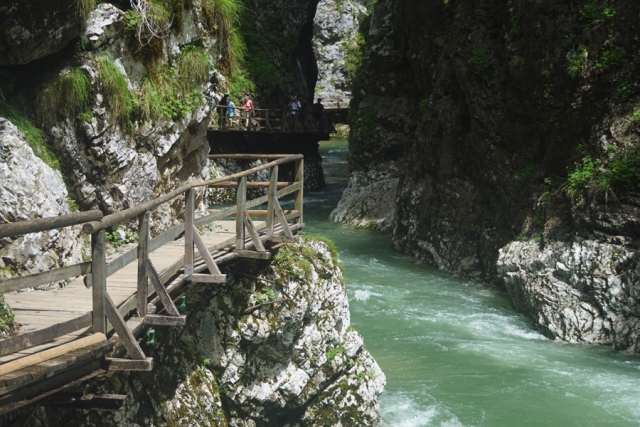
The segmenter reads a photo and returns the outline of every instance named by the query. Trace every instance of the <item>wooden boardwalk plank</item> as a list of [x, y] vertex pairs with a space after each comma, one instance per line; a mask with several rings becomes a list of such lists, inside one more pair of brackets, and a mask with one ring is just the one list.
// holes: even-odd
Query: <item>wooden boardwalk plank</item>
[[[21, 325], [18, 334], [42, 329], [57, 323], [73, 319], [87, 312], [92, 310], [92, 291], [84, 286], [84, 281], [80, 277], [63, 288], [47, 291], [30, 291], [5, 295], [6, 302], [14, 309], [16, 316], [16, 322]], [[124, 302], [130, 299], [137, 291], [137, 262], [134, 262], [107, 278], [107, 291], [117, 306], [121, 306]], [[184, 256], [184, 238], [166, 244], [150, 253], [149, 257], [160, 273], [169, 267]], [[235, 220], [215, 222], [215, 231], [201, 236], [207, 247], [213, 247], [235, 237]], [[264, 221], [255, 221], [256, 228], [264, 229]], [[228, 252], [212, 253], [214, 259]], [[117, 258], [118, 254], [113, 254], [108, 260], [113, 260]], [[0, 358], [0, 363], [4, 363], [10, 359]], [[196, 258], [200, 254], [196, 250]]]

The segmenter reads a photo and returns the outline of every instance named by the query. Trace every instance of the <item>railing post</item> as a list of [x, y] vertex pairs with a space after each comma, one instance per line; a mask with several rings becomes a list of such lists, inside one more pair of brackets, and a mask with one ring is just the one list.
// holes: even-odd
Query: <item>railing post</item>
[[295, 222], [299, 223], [303, 223], [303, 201], [304, 179], [304, 159], [296, 160], [295, 167], [295, 181], [301, 183], [300, 190], [297, 191], [295, 197], [295, 208], [299, 213], [300, 215]]
[[246, 207], [246, 177], [242, 177], [239, 182], [237, 192], [237, 200], [236, 223], [236, 239], [235, 250], [241, 250], [245, 249], [245, 238], [244, 215], [244, 211]]
[[271, 167], [271, 172], [268, 193], [267, 211], [266, 224], [266, 232], [268, 236], [272, 236], [274, 231], [274, 202], [275, 194], [277, 190], [278, 174], [278, 165]]
[[101, 230], [91, 235], [92, 265], [92, 279], [93, 327], [93, 332], [106, 334], [106, 316], [105, 307], [106, 285], [106, 244], [105, 231]]
[[139, 317], [144, 317], [147, 313], [148, 279], [147, 272], [148, 249], [149, 233], [149, 225], [150, 213], [146, 212], [139, 216], [138, 249], [138, 271], [137, 294], [137, 309]]
[[185, 248], [184, 267], [185, 273], [190, 281], [192, 279], [194, 266], [194, 242], [193, 237], [194, 215], [194, 203], [195, 193], [193, 189], [189, 189], [185, 194]]

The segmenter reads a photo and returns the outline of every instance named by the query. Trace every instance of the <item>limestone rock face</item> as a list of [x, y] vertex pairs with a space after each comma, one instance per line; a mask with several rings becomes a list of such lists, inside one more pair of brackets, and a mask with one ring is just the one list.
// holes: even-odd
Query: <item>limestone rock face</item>
[[[0, 117], [0, 223], [9, 223], [47, 217], [69, 214], [68, 194], [60, 172], [54, 171], [34, 154], [22, 135], [12, 123]], [[29, 234], [15, 238], [0, 238], [0, 279], [26, 273], [30, 274], [81, 262], [84, 243], [80, 229], [76, 226]]]
[[398, 182], [398, 178], [394, 176], [395, 166], [385, 164], [378, 168], [367, 171], [356, 171], [352, 173], [348, 184], [337, 207], [331, 213], [330, 218], [337, 222], [344, 222], [361, 227], [378, 229], [384, 231], [390, 230], [393, 223], [395, 212], [395, 202]]
[[630, 249], [619, 239], [612, 238], [607, 242], [588, 240], [569, 242], [551, 242], [542, 246], [534, 241], [514, 242], [501, 249], [497, 267], [500, 276], [516, 307], [534, 319], [536, 326], [552, 338], [573, 342], [585, 342], [608, 345], [637, 352], [640, 351], [640, 309], [638, 303], [640, 296], [639, 274], [640, 270], [637, 253]]
[[352, 78], [348, 74], [345, 64], [349, 55], [356, 55], [360, 47], [358, 43], [358, 34], [359, 22], [367, 14], [367, 6], [372, 2], [365, 0], [354, 1], [350, 0], [321, 0], [318, 4], [314, 18], [313, 39], [313, 49], [318, 69], [318, 77], [314, 97], [323, 99], [324, 106], [337, 106], [338, 101], [342, 107], [347, 105], [351, 96], [352, 84]]
[[[638, 86], [626, 78], [640, 70], [640, 58], [634, 54], [639, 46], [633, 34], [640, 21], [640, 4], [628, 3], [611, 8], [552, 0], [513, 2], [501, 9], [493, 1], [457, 2], [383, 0], [376, 3], [365, 36], [362, 66], [351, 106], [350, 164], [352, 181], [334, 218], [362, 225], [362, 205], [354, 195], [361, 191], [365, 200], [376, 192], [367, 176], [385, 176], [397, 179], [392, 228], [394, 247], [457, 275], [504, 284], [516, 306], [530, 315], [539, 328], [554, 338], [609, 344], [638, 351], [635, 340], [638, 317], [633, 301], [618, 302], [611, 292], [618, 287], [615, 277], [622, 280], [620, 295], [633, 298], [632, 264], [618, 267], [618, 256], [613, 256], [617, 276], [611, 277], [608, 245], [621, 245], [616, 250], [634, 259], [639, 243], [639, 127], [633, 115], [640, 103]], [[579, 264], [592, 266], [588, 271], [577, 269], [578, 261], [571, 261], [574, 245], [590, 243]], [[556, 278], [555, 258], [579, 278]], [[514, 240], [531, 242], [523, 249]], [[380, 193], [388, 187], [381, 180]]]
[[[217, 83], [222, 77], [213, 70], [210, 75], [211, 80], [200, 88], [201, 103], [177, 118], [163, 118], [153, 121], [137, 121], [133, 132], [126, 132], [112, 115], [109, 105], [109, 98], [99, 77], [99, 61], [106, 56], [112, 60], [124, 75], [130, 90], [138, 94], [142, 80], [150, 70], [132, 54], [131, 42], [132, 32], [125, 31], [125, 14], [110, 3], [102, 3], [91, 13], [85, 31], [89, 52], [81, 57], [82, 69], [90, 76], [92, 89], [96, 94], [90, 107], [91, 120], [82, 120], [53, 113], [46, 120], [54, 144], [61, 153], [61, 160], [68, 168], [72, 194], [82, 208], [99, 209], [107, 214], [129, 208], [168, 192], [187, 182], [204, 179], [209, 176], [207, 155], [209, 147], [206, 137], [206, 130], [212, 109], [220, 95], [217, 91]], [[185, 10], [182, 16], [182, 30], [179, 34], [171, 33], [165, 39], [164, 55], [157, 67], [174, 62], [182, 47], [188, 44], [204, 44], [206, 49], [212, 49], [213, 42], [196, 23], [194, 12]], [[183, 214], [184, 206], [178, 201], [160, 207], [152, 213], [152, 233], [160, 232], [174, 225]], [[196, 201], [198, 208], [204, 210], [202, 190]]]
[[183, 425], [251, 427], [274, 426], [290, 427], [373, 426], [379, 422], [378, 397], [383, 390], [386, 379], [376, 362], [364, 348], [362, 337], [350, 327], [349, 307], [341, 271], [325, 243], [298, 238], [296, 243], [282, 247], [271, 265], [250, 261], [233, 268], [229, 275], [230, 280], [223, 288], [194, 283], [187, 293], [187, 312], [191, 319], [183, 335], [172, 329], [156, 330], [156, 344], [143, 346], [145, 353], [154, 357], [154, 370], [148, 373], [126, 373], [114, 375], [105, 386], [106, 392], [125, 393], [132, 397], [123, 413], [104, 413], [99, 417], [90, 412], [50, 410], [38, 410], [36, 425], [40, 427], [54, 427], [66, 425], [101, 426], [155, 426], [169, 427]]
[[74, 0], [45, 0], [27, 1], [9, 0], [0, 5], [0, 65], [5, 66], [9, 65], [24, 64], [62, 50], [74, 38], [80, 34], [87, 11], [82, 11], [82, 5], [89, 2]]

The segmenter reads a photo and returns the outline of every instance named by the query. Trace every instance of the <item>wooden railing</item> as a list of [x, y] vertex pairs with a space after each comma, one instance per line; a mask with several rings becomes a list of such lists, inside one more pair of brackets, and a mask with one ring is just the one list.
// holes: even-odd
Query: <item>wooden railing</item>
[[[324, 112], [318, 116], [313, 113], [310, 109], [305, 109], [294, 111], [286, 109], [252, 109], [245, 112], [242, 108], [218, 105], [212, 123], [214, 129], [220, 130], [243, 131], [284, 132], [316, 132], [331, 133], [335, 131], [331, 114], [327, 112]], [[234, 109], [234, 116], [228, 116], [228, 111]]]
[[[135, 308], [144, 325], [185, 325], [185, 316], [181, 316], [163, 283], [182, 270], [188, 281], [207, 283], [223, 283], [226, 279], [212, 258], [196, 227], [230, 216], [235, 217], [236, 231], [234, 252], [240, 256], [255, 258], [267, 258], [267, 252], [251, 218], [263, 213], [266, 218], [266, 234], [276, 241], [290, 240], [293, 236], [288, 219], [301, 226], [303, 219], [303, 155], [220, 155], [211, 158], [260, 159], [272, 160], [267, 163], [251, 169], [221, 178], [184, 185], [155, 199], [126, 210], [105, 216], [99, 211], [90, 211], [50, 218], [0, 225], [0, 238], [83, 224], [82, 231], [91, 236], [91, 261], [36, 274], [0, 281], [0, 294], [85, 275], [85, 285], [92, 290], [92, 311], [78, 318], [0, 341], [0, 357], [54, 340], [64, 335], [89, 327], [96, 333], [107, 334], [112, 328], [119, 335], [131, 359], [110, 359], [111, 369], [136, 370], [149, 370], [152, 366], [152, 360], [146, 357], [125, 321], [126, 315]], [[195, 218], [195, 190], [204, 187], [237, 189], [237, 205], [213, 212], [201, 218]], [[136, 219], [138, 223], [138, 245], [109, 263], [106, 262], [106, 239], [105, 230]], [[151, 239], [149, 231], [150, 213], [161, 205], [184, 196], [185, 214], [184, 222]], [[138, 261], [137, 292], [118, 308], [107, 292], [107, 278], [134, 261]], [[149, 257], [149, 253], [174, 240], [183, 234], [185, 239], [185, 259], [178, 260], [159, 275]], [[291, 182], [277, 182], [279, 165], [295, 162], [295, 180]], [[148, 297], [155, 291], [167, 314], [159, 315], [147, 313]], [[290, 194], [295, 194], [295, 210], [284, 212], [278, 199]], [[194, 270], [195, 255], [194, 245], [198, 250], [210, 274], [201, 274]], [[247, 177], [263, 170], [270, 170], [270, 182], [247, 182]], [[252, 200], [247, 200], [247, 188], [267, 188], [267, 194]], [[266, 211], [253, 212], [248, 209], [267, 203]], [[245, 239], [247, 232], [256, 251], [249, 251]], [[277, 224], [285, 236], [273, 236]]]

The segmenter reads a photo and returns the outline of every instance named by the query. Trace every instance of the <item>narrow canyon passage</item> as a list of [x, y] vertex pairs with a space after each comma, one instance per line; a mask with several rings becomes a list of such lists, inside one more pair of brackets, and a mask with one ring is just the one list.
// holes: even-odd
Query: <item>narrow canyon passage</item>
[[347, 141], [333, 141], [320, 144], [328, 186], [324, 191], [308, 193], [305, 202], [305, 232], [326, 235], [336, 242], [345, 273], [354, 327], [364, 335], [365, 344], [387, 376], [386, 392], [381, 397], [381, 413], [390, 427], [446, 426], [581, 426], [638, 426], [640, 422], [640, 360], [634, 356], [604, 348], [551, 341], [535, 331], [526, 318], [512, 309], [505, 294], [446, 274], [391, 249], [388, 235], [330, 222], [327, 218], [337, 203], [347, 179]]

